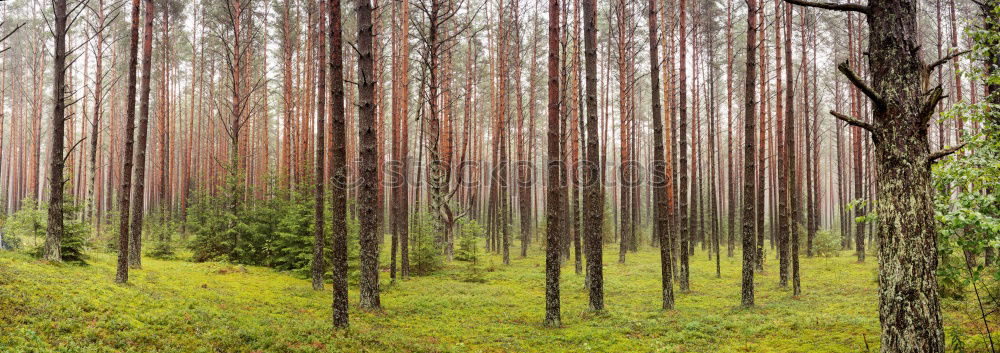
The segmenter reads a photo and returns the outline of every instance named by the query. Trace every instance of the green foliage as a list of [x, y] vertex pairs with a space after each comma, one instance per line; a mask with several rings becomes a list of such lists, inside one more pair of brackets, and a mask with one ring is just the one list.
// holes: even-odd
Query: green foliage
[[[82, 210], [82, 206], [76, 206], [71, 197], [66, 197], [63, 206], [63, 219], [64, 223], [63, 234], [61, 241], [60, 254], [63, 262], [75, 264], [85, 264], [87, 257], [84, 252], [89, 246], [89, 239], [92, 230], [90, 225], [80, 220], [79, 214]], [[47, 206], [43, 204], [37, 207], [33, 202], [25, 205], [26, 209], [30, 206], [31, 210], [25, 210], [24, 220], [20, 222], [21, 232], [33, 232], [38, 237], [45, 237], [47, 226]], [[40, 242], [28, 253], [37, 258], [42, 258], [44, 250], [44, 243]]]
[[853, 213], [855, 208], [861, 208], [861, 210], [868, 210], [868, 212], [860, 216], [854, 218], [854, 222], [858, 224], [865, 224], [877, 221], [877, 214], [869, 205], [869, 201], [864, 199], [855, 199], [850, 201], [846, 207], [846, 209], [849, 213]]
[[146, 256], [156, 259], [165, 260], [169, 260], [176, 259], [176, 253], [172, 244], [170, 241], [159, 241], [153, 244], [153, 248], [146, 252]]
[[479, 255], [478, 245], [480, 241], [485, 235], [485, 229], [475, 220], [462, 218], [457, 223], [456, 235], [459, 240], [459, 246], [455, 255], [455, 259], [459, 261], [465, 261], [474, 262], [478, 261]]
[[5, 241], [12, 239], [23, 239], [30, 238], [34, 239], [37, 245], [39, 239], [44, 238], [46, 229], [47, 219], [47, 214], [45, 209], [32, 199], [25, 199], [22, 203], [22, 207], [14, 213], [8, 217], [3, 226], [3, 232], [5, 235]]
[[[382, 272], [382, 312], [368, 312], [351, 305], [351, 330], [346, 333], [332, 333], [330, 323], [330, 291], [312, 291], [310, 281], [265, 267], [145, 259], [143, 270], [131, 272], [129, 286], [114, 285], [115, 255], [95, 252], [88, 266], [42, 266], [26, 255], [0, 251], [0, 352], [364, 352], [815, 352], [864, 352], [866, 339], [872, 353], [879, 351], [878, 284], [875, 280], [876, 261], [857, 264], [853, 256], [802, 258], [803, 296], [792, 298], [790, 291], [778, 287], [777, 261], [767, 261], [766, 270], [757, 277], [757, 309], [738, 309], [741, 254], [722, 258], [722, 278], [715, 278], [715, 265], [699, 249], [691, 259], [692, 292], [677, 296], [676, 310], [660, 311], [659, 252], [648, 248], [630, 256], [625, 266], [613, 263], [617, 253], [607, 253], [605, 276], [607, 313], [595, 314], [589, 311], [583, 277], [563, 268], [562, 328], [541, 327], [544, 304], [544, 258], [540, 253], [485, 272], [488, 283], [466, 282], [467, 262], [448, 263], [434, 275], [411, 277], [388, 286], [388, 275]], [[975, 305], [972, 298], [962, 302], [945, 300], [942, 316], [950, 352], [958, 336], [966, 352], [988, 352], [985, 335], [977, 330], [963, 305]], [[499, 255], [482, 253], [481, 264], [500, 263]], [[350, 285], [352, 304], [357, 297], [357, 285]], [[388, 251], [382, 252], [382, 261], [388, 261]]]
[[[1000, 244], [1000, 196], [996, 193], [1000, 188], [1000, 106], [991, 102], [1000, 101], [1000, 92], [994, 92], [979, 104], [958, 104], [942, 116], [947, 120], [961, 120], [981, 124], [976, 133], [967, 132], [961, 139], [968, 143], [962, 152], [953, 155], [936, 164], [933, 169], [935, 213], [938, 224], [939, 286], [944, 296], [963, 297], [973, 282], [979, 282], [985, 279], [1000, 280], [1000, 272], [996, 266], [988, 267], [977, 260], [987, 248], [997, 249]], [[990, 62], [1000, 54], [1000, 32], [996, 31], [996, 18], [1000, 18], [1000, 8], [994, 8], [990, 26], [977, 26], [969, 31], [973, 39], [972, 58], [980, 62]], [[1000, 75], [985, 69], [986, 65], [973, 65], [966, 75], [985, 84], [1000, 84]]]
[[468, 262], [460, 277], [463, 282], [476, 283], [486, 283], [485, 272], [480, 262], [481, 256], [478, 245], [481, 240], [485, 238], [485, 229], [475, 220], [462, 218], [457, 223], [457, 227], [456, 234], [459, 239], [459, 247], [455, 255], [455, 260]]
[[[192, 260], [196, 262], [223, 261], [248, 265], [271, 267], [283, 271], [288, 271], [302, 278], [310, 276], [313, 259], [313, 247], [315, 243], [315, 199], [310, 186], [304, 184], [297, 190], [283, 191], [264, 200], [239, 206], [231, 211], [226, 197], [198, 193], [188, 211], [187, 225], [194, 238], [188, 245], [193, 252]], [[348, 250], [349, 263], [356, 263], [358, 256], [357, 234], [359, 229], [357, 220], [349, 215], [347, 220]], [[326, 221], [324, 231], [327, 247], [331, 244], [330, 222]], [[326, 250], [326, 264], [331, 263], [331, 251]], [[355, 270], [351, 267], [351, 277], [356, 278]], [[333, 270], [328, 266], [328, 273]], [[325, 213], [329, 218], [328, 209]]]
[[410, 248], [409, 253], [410, 273], [414, 275], [428, 275], [440, 269], [443, 265], [443, 258], [440, 247], [436, 244], [435, 237], [436, 231], [434, 226], [436, 221], [430, 214], [424, 213], [415, 213], [412, 218], [412, 223], [409, 234], [409, 244]]
[[841, 248], [841, 235], [839, 230], [828, 229], [830, 230], [818, 230], [813, 241], [813, 252], [815, 256], [826, 257], [833, 257], [838, 255]]

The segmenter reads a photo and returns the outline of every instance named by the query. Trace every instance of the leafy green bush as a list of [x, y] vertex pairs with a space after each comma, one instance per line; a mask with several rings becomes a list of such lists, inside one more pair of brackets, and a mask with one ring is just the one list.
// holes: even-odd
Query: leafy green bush
[[3, 231], [4, 230], [0, 229], [0, 250], [16, 250], [21, 248], [21, 240], [18, 236], [7, 235], [5, 236]]
[[47, 220], [47, 216], [45, 208], [32, 199], [26, 199], [22, 201], [22, 207], [11, 215], [7, 219], [3, 226], [3, 232], [5, 235], [5, 241], [16, 238], [24, 239], [31, 238], [35, 240], [35, 244], [39, 243], [39, 239], [43, 239], [45, 235]]

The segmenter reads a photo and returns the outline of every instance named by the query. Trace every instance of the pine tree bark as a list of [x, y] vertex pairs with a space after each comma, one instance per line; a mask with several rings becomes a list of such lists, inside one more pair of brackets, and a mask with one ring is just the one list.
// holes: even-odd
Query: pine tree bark
[[923, 61], [918, 50], [920, 46], [917, 24], [917, 2], [910, 0], [893, 0], [872, 2], [867, 5], [826, 5], [796, 0], [785, 0], [791, 3], [866, 14], [870, 36], [867, 57], [872, 79], [870, 84], [862, 80], [844, 63], [838, 67], [867, 97], [873, 106], [873, 124], [838, 113], [837, 117], [870, 132], [874, 144], [877, 192], [876, 215], [879, 264], [879, 313], [882, 331], [881, 352], [944, 352], [945, 346], [937, 284], [936, 222], [932, 205], [930, 165], [937, 159], [955, 150], [931, 153], [927, 142], [929, 122], [942, 96], [940, 87], [928, 89], [928, 77], [934, 68]]
[[799, 197], [801, 190], [797, 177], [796, 150], [797, 145], [796, 141], [794, 99], [795, 98], [792, 58], [792, 5], [784, 3], [785, 59], [785, 74], [787, 86], [785, 93], [786, 103], [784, 134], [785, 142], [785, 168], [788, 200], [787, 209], [788, 214], [787, 223], [788, 240], [791, 242], [788, 247], [790, 272], [793, 290], [793, 297], [801, 294], [799, 271], [799, 227], [801, 203]]
[[326, 47], [327, 38], [326, 19], [326, 1], [320, 0], [318, 16], [319, 34], [319, 43], [317, 55], [319, 56], [318, 71], [318, 82], [315, 154], [315, 178], [316, 182], [315, 199], [315, 218], [314, 233], [313, 256], [311, 272], [312, 278], [312, 285], [314, 290], [323, 290], [323, 276], [325, 271], [324, 250], [325, 246], [324, 217], [325, 205], [324, 201], [325, 191], [325, 159], [326, 131], [327, 125], [325, 120], [326, 106], [327, 61], [328, 55]]
[[67, 49], [66, 41], [69, 17], [66, 0], [53, 0], [53, 9], [54, 58], [53, 65], [53, 94], [52, 141], [50, 147], [50, 168], [49, 172], [50, 186], [48, 216], [48, 223], [44, 248], [44, 258], [49, 261], [56, 262], [62, 262], [61, 249], [63, 234], [63, 204], [64, 184], [63, 169], [65, 165], [64, 149], [66, 112], [66, 68]]
[[688, 117], [687, 102], [687, 85], [686, 72], [687, 50], [686, 40], [687, 36], [686, 21], [686, 0], [679, 0], [679, 29], [681, 41], [679, 48], [679, 106], [678, 127], [679, 131], [678, 154], [679, 190], [678, 194], [680, 219], [680, 254], [679, 259], [680, 267], [679, 289], [683, 292], [689, 291], [689, 247], [692, 237], [690, 230], [689, 211], [689, 197], [688, 156], [687, 152], [688, 144], [687, 121]]
[[360, 152], [359, 171], [359, 192], [358, 199], [360, 226], [359, 240], [360, 244], [360, 307], [367, 310], [381, 310], [379, 290], [379, 274], [378, 261], [380, 237], [377, 233], [380, 219], [376, 215], [378, 208], [376, 171], [378, 160], [376, 148], [374, 95], [375, 94], [372, 17], [372, 6], [369, 0], [356, 0], [358, 51], [358, 118], [359, 148]]
[[604, 204], [603, 167], [601, 163], [601, 152], [598, 132], [597, 101], [597, 53], [596, 0], [583, 0], [584, 32], [584, 49], [586, 84], [586, 165], [584, 179], [584, 202], [586, 210], [586, 226], [584, 230], [587, 255], [587, 269], [589, 296], [589, 306], [591, 310], [599, 311], [604, 309], [603, 262], [603, 218]]
[[[346, 158], [346, 147], [347, 133], [345, 127], [344, 83], [341, 14], [341, 0], [329, 0], [328, 11], [330, 51], [329, 55], [331, 108], [330, 112], [332, 140], [330, 166], [332, 172], [330, 212], [331, 246], [333, 300], [332, 307], [332, 317], [334, 327], [343, 329], [349, 327], [348, 312], [348, 291], [347, 240], [346, 177], [347, 173]], [[405, 277], [406, 259], [404, 250], [403, 276]]]
[[145, 169], [150, 102], [152, 44], [154, 7], [153, 0], [144, 0], [145, 7], [143, 51], [141, 88], [139, 100], [140, 106], [138, 128], [136, 132], [135, 171], [135, 185], [131, 197], [131, 224], [129, 248], [129, 268], [141, 268], [141, 238], [143, 217], [145, 174]]
[[748, 11], [747, 22], [746, 75], [744, 94], [744, 163], [742, 215], [742, 246], [743, 250], [741, 304], [745, 307], [754, 306], [754, 271], [758, 263], [755, 259], [757, 252], [755, 233], [756, 228], [755, 207], [755, 179], [756, 175], [755, 156], [756, 128], [755, 123], [756, 103], [753, 98], [757, 96], [755, 91], [756, 79], [756, 58], [757, 14], [758, 10], [756, 0], [747, 0]]
[[559, 276], [560, 278], [560, 241], [563, 229], [562, 225], [561, 204], [565, 198], [563, 194], [564, 188], [564, 182], [561, 173], [562, 169], [560, 131], [561, 119], [560, 119], [559, 42], [560, 5], [558, 0], [549, 0], [549, 13], [548, 36], [549, 48], [548, 53], [548, 165], [547, 232], [546, 255], [546, 308], [545, 325], [556, 327], [561, 325]]
[[736, 212], [736, 193], [738, 177], [734, 174], [738, 171], [734, 168], [734, 151], [737, 147], [733, 139], [733, 133], [734, 129], [733, 122], [733, 36], [732, 24], [733, 18], [733, 0], [727, 0], [726, 38], [727, 40], [727, 60], [726, 64], [727, 72], [726, 86], [727, 102], [727, 142], [727, 174], [728, 178], [727, 193], [727, 221], [726, 225], [727, 229], [727, 257], [732, 258], [735, 246], [736, 222], [735, 216]]
[[[659, 239], [661, 269], [662, 309], [671, 310], [674, 306], [674, 299], [672, 281], [671, 257], [668, 236], [669, 228], [667, 204], [666, 173], [666, 164], [664, 152], [663, 120], [660, 96], [658, 43], [657, 30], [657, 9], [656, 0], [649, 0], [648, 9], [651, 95], [651, 118], [653, 122], [653, 160], [653, 193], [655, 232], [654, 237]], [[588, 19], [588, 30], [594, 24]], [[588, 71], [588, 91], [590, 89], [590, 76]], [[595, 90], [594, 108], [596, 109], [596, 90]], [[596, 60], [596, 47], [593, 54]], [[588, 104], [591, 96], [588, 92]], [[590, 61], [588, 55], [588, 70]], [[588, 114], [592, 111], [588, 107]], [[596, 129], [596, 115], [594, 124]]]
[[120, 212], [118, 244], [118, 258], [115, 282], [120, 283], [127, 283], [128, 279], [129, 236], [130, 204], [131, 187], [133, 160], [133, 151], [135, 120], [135, 107], [137, 91], [136, 87], [139, 38], [139, 22], [141, 9], [139, 0], [132, 0], [131, 33], [130, 51], [128, 71], [128, 81], [124, 135], [124, 146], [121, 156], [123, 160], [122, 167], [121, 187], [119, 195], [119, 208]]

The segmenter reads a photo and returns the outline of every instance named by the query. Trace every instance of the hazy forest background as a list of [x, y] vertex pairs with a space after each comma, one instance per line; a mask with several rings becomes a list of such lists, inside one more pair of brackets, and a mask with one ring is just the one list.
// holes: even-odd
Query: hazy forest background
[[1000, 196], [1000, 116], [1000, 0], [904, 0], [821, 2], [789, 0], [6, 0], [0, 11], [0, 352], [654, 351], [675, 352], [996, 352], [991, 332], [1000, 322]]

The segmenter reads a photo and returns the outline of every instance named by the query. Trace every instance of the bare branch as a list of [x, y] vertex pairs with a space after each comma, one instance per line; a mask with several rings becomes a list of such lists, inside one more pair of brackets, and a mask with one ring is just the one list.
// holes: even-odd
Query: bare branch
[[918, 116], [923, 124], [929, 122], [934, 113], [936, 107], [940, 101], [944, 98], [943, 90], [940, 84], [927, 93], [931, 94], [928, 99], [924, 104]]
[[955, 146], [938, 151], [930, 153], [927, 158], [927, 162], [928, 166], [932, 165], [938, 160], [954, 153], [965, 146], [968, 143], [963, 142]]
[[796, 5], [807, 7], [812, 7], [831, 10], [849, 12], [857, 12], [865, 14], [869, 14], [870, 10], [869, 6], [858, 4], [842, 4], [830, 2], [816, 2], [800, 0], [784, 0], [785, 2]]
[[947, 55], [930, 64], [926, 67], [926, 71], [928, 74], [939, 66], [944, 64], [958, 57], [970, 52], [970, 50], [965, 50], [961, 51], [952, 51]]
[[875, 133], [875, 128], [870, 124], [859, 120], [853, 117], [831, 110], [830, 113], [838, 119], [841, 120], [850, 125], [862, 128], [872, 133]]
[[885, 108], [886, 104], [883, 98], [877, 93], [862, 79], [855, 73], [850, 68], [847, 61], [845, 61], [838, 65], [838, 70], [846, 76], [849, 80], [853, 84], [867, 96], [871, 99], [874, 105], [878, 108]]

